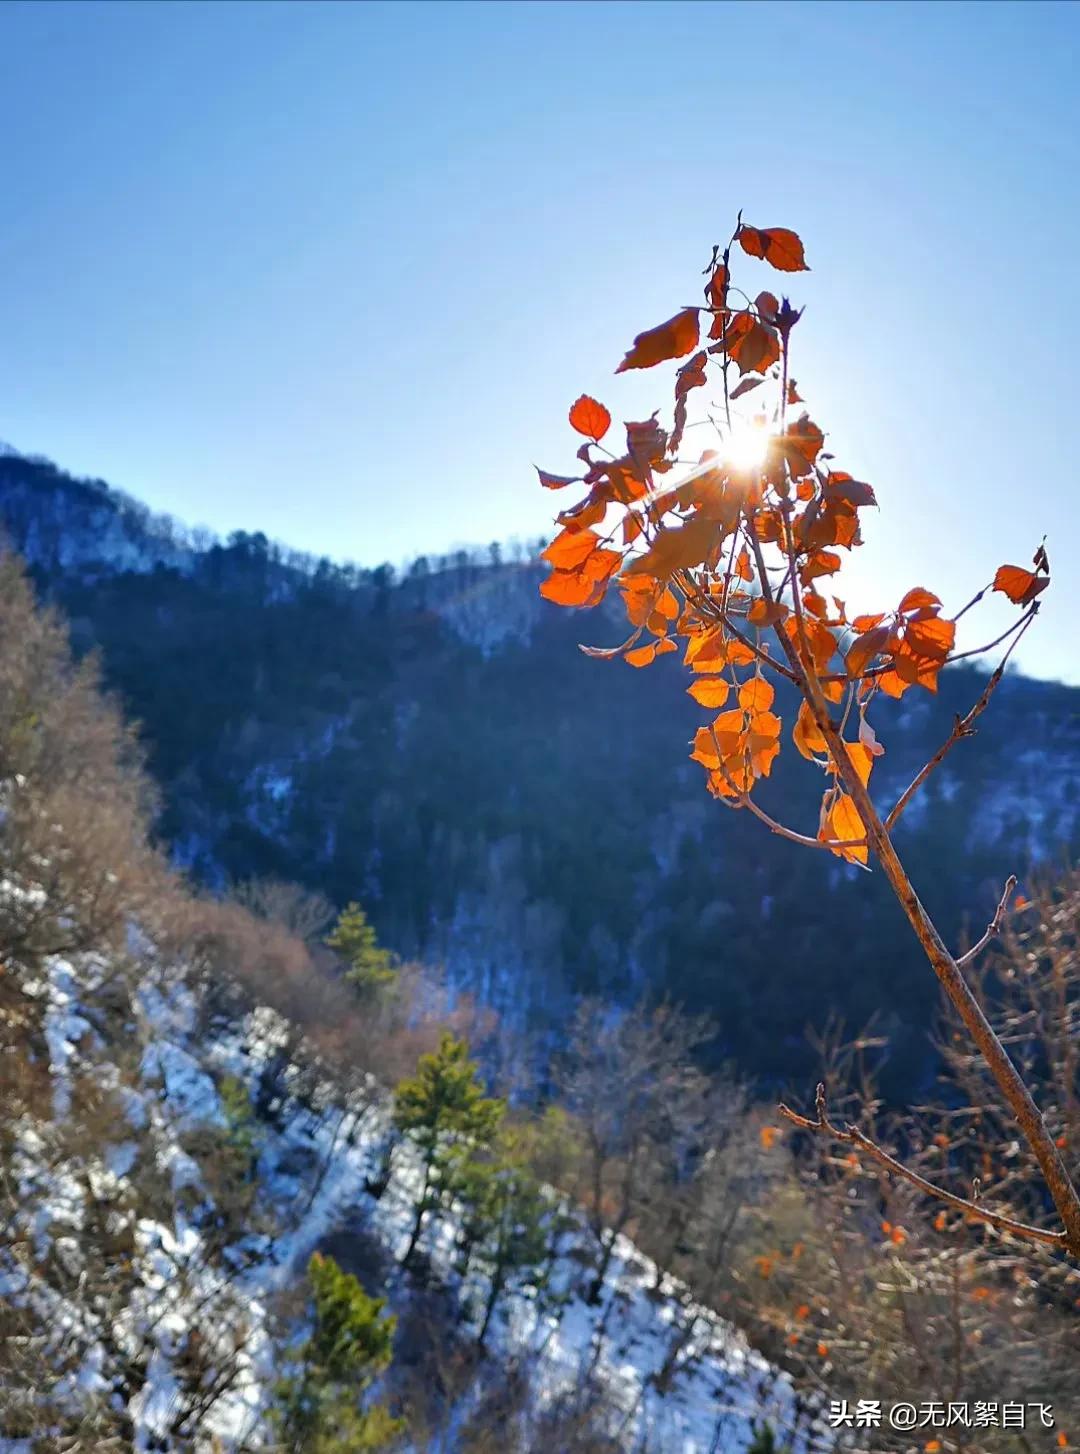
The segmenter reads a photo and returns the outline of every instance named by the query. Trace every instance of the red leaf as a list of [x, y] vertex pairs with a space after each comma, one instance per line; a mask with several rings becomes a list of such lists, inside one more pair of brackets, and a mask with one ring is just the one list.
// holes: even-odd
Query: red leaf
[[775, 330], [762, 323], [746, 310], [734, 315], [725, 334], [724, 346], [742, 374], [751, 373], [765, 373], [780, 358], [780, 345]]
[[599, 543], [599, 536], [591, 529], [575, 530], [567, 528], [560, 533], [542, 553], [541, 557], [557, 569], [572, 570], [580, 566], [593, 552]]
[[620, 373], [630, 369], [651, 367], [660, 362], [673, 358], [685, 356], [696, 348], [699, 340], [699, 309], [687, 308], [657, 327], [637, 335], [633, 345], [615, 372]]
[[1004, 565], [996, 572], [993, 589], [1004, 594], [1014, 603], [1020, 605], [1030, 604], [1049, 584], [1049, 576], [1039, 576], [1018, 566]]
[[926, 608], [940, 608], [941, 603], [938, 597], [924, 588], [918, 587], [907, 592], [901, 602], [898, 609], [901, 614], [912, 612]]
[[827, 480], [824, 493], [826, 499], [842, 500], [857, 508], [877, 504], [875, 493], [870, 485], [853, 479], [850, 475], [842, 472], [834, 472]]
[[747, 255], [764, 259], [778, 270], [791, 272], [809, 270], [805, 261], [803, 245], [796, 233], [784, 228], [757, 229], [742, 224], [739, 229], [737, 238]]
[[569, 421], [574, 429], [594, 440], [599, 441], [605, 435], [611, 424], [611, 415], [605, 407], [590, 396], [581, 395], [569, 411]]

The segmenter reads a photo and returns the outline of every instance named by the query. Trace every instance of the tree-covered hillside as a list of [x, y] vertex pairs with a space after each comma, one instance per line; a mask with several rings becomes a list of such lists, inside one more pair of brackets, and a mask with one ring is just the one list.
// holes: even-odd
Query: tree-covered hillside
[[[909, 1089], [931, 1070], [926, 1037], [936, 991], [880, 878], [797, 849], [704, 796], [687, 745], [700, 719], [677, 662], [658, 661], [651, 683], [621, 662], [592, 663], [573, 650], [575, 641], [614, 641], [614, 623], [601, 612], [562, 612], [537, 598], [540, 569], [523, 550], [508, 562], [495, 549], [415, 562], [404, 574], [317, 562], [248, 534], [220, 543], [156, 517], [101, 485], [75, 481], [42, 461], [0, 459], [0, 504], [12, 546], [27, 557], [38, 585], [71, 618], [76, 649], [101, 648], [105, 679], [139, 723], [165, 801], [159, 827], [177, 859], [211, 884], [269, 874], [363, 903], [385, 944], [444, 961], [453, 983], [473, 989], [511, 1020], [556, 1027], [580, 990], [630, 1000], [644, 988], [714, 1014], [721, 1028], [716, 1053], [765, 1078], [813, 1074], [804, 1032], [838, 1009], [851, 1026], [878, 1012], [894, 1043], [894, 1088]], [[953, 940], [985, 926], [1006, 874], [1075, 847], [1080, 756], [1080, 691], [1010, 675], [972, 740], [961, 744], [899, 828], [920, 894]], [[915, 692], [893, 707], [907, 725], [874, 776], [881, 798], [900, 791], [982, 689], [978, 671], [946, 672], [937, 695]], [[772, 789], [811, 832], [816, 829], [816, 784], [780, 762]]]

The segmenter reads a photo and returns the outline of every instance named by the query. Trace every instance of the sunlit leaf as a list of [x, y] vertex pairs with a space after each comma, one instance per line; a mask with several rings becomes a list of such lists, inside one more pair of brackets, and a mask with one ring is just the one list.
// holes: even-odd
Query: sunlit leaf
[[809, 270], [805, 261], [803, 244], [797, 234], [787, 229], [778, 227], [759, 229], [743, 225], [739, 228], [737, 239], [745, 252], [751, 256], [764, 259], [778, 270], [791, 272]]
[[616, 374], [631, 369], [648, 368], [666, 360], [683, 356], [696, 349], [699, 339], [699, 311], [696, 307], [683, 310], [662, 324], [636, 336], [632, 347], [616, 370]]
[[997, 570], [994, 580], [993, 589], [1006, 595], [1011, 602], [1020, 605], [1030, 604], [1049, 584], [1049, 575], [1041, 576], [1017, 566], [1003, 565]]
[[723, 678], [718, 676], [708, 676], [695, 681], [686, 689], [692, 698], [702, 706], [709, 708], [719, 708], [725, 705], [730, 693], [729, 683]]
[[581, 395], [569, 411], [569, 421], [574, 429], [596, 441], [602, 439], [611, 425], [611, 415], [605, 407], [590, 396]]

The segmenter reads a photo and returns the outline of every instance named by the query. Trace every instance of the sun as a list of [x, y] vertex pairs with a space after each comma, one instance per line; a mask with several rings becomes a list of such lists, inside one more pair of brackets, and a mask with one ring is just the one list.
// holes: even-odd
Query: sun
[[738, 470], [752, 470], [760, 468], [765, 464], [770, 440], [764, 416], [758, 416], [752, 420], [733, 420], [730, 429], [724, 431], [720, 453], [723, 459]]

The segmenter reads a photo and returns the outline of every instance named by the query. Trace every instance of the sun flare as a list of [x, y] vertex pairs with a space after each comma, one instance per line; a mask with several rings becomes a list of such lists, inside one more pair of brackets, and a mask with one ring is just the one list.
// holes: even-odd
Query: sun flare
[[740, 470], [753, 470], [764, 465], [768, 451], [770, 437], [763, 417], [753, 420], [734, 420], [729, 431], [725, 431], [720, 451], [723, 458], [731, 465]]

